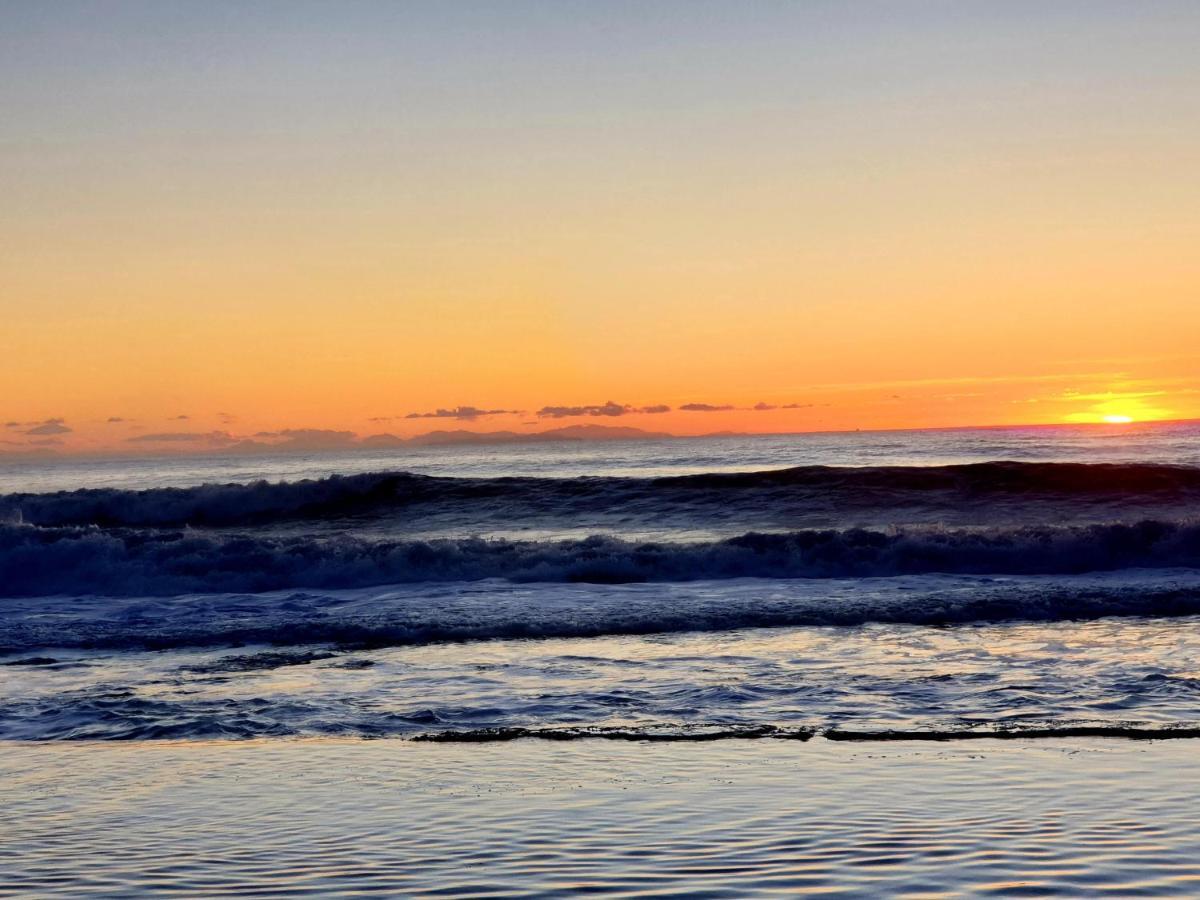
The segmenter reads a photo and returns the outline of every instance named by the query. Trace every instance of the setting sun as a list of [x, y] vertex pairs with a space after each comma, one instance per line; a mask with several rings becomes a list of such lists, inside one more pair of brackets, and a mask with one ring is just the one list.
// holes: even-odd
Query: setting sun
[[1132, 417], [1127, 415], [1113, 414], [1103, 415], [1103, 422], [1109, 424], [1126, 424], [1131, 423], [1134, 421]]

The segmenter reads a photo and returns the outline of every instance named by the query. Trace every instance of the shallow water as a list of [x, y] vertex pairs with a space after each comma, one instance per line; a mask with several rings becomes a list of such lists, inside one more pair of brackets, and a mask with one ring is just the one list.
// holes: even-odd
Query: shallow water
[[854, 897], [1194, 896], [1200, 888], [1200, 831], [1194, 826], [1200, 761], [1189, 742], [1139, 744], [1107, 741], [974, 742], [969, 746], [888, 745], [859, 749], [816, 739], [808, 743], [737, 741], [701, 745], [518, 742], [480, 746], [431, 746], [400, 742], [294, 741], [63, 745], [0, 744], [0, 774], [7, 791], [0, 813], [0, 896], [269, 896], [358, 895], [551, 897], [569, 895], [734, 897], [821, 894]]
[[28, 740], [252, 737], [297, 735], [444, 736], [490, 729], [621, 729], [634, 735], [683, 736], [696, 727], [723, 726], [811, 730], [932, 732], [1058, 730], [1098, 725], [1125, 731], [1200, 726], [1200, 618], [1149, 619], [1133, 617], [1081, 622], [981, 624], [934, 628], [918, 625], [870, 624], [853, 627], [770, 628], [533, 640], [504, 640], [349, 648], [332, 644], [105, 652], [82, 649], [42, 651], [44, 655], [9, 658], [0, 681], [0, 735]]

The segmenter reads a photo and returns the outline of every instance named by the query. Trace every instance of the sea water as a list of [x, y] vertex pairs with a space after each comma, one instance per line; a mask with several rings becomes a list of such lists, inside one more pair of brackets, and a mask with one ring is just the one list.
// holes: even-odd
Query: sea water
[[546, 444], [281, 456], [21, 461], [0, 468], [0, 896], [567, 896], [597, 892], [615, 896], [1192, 896], [1200, 883], [1194, 790], [1200, 703], [1200, 427], [1176, 424]]
[[538, 734], [675, 738], [826, 735], [1127, 733], [1200, 728], [1200, 426], [1162, 425], [776, 436], [405, 450], [317, 456], [80, 460], [9, 464], [0, 479], [0, 736], [24, 740], [194, 738], [346, 735], [475, 740]]

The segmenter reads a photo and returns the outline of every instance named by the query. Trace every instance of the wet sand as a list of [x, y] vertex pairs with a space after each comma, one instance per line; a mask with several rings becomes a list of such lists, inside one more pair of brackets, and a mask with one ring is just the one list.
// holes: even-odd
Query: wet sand
[[323, 895], [560, 896], [586, 893], [731, 897], [814, 893], [847, 896], [1194, 896], [1200, 889], [1200, 832], [1195, 811], [1200, 789], [1200, 744], [1194, 741], [1071, 739], [853, 745], [816, 738], [810, 741], [728, 740], [699, 744], [584, 740], [565, 743], [525, 740], [488, 744], [424, 744], [398, 740], [295, 740], [45, 744], [0, 742], [0, 779], [6, 791], [0, 818], [0, 896], [125, 896], [318, 896]]

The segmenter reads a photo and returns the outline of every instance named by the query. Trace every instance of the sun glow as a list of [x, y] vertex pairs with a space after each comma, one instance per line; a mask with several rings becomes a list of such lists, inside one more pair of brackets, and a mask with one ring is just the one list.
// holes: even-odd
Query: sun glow
[[1133, 390], [1081, 391], [1068, 391], [1063, 394], [1064, 400], [1086, 402], [1090, 404], [1089, 408], [1068, 414], [1064, 419], [1069, 422], [1115, 425], [1125, 425], [1167, 420], [1174, 418], [1184, 418], [1176, 410], [1164, 405], [1168, 398], [1168, 392], [1161, 388], [1148, 386], [1144, 389]]

